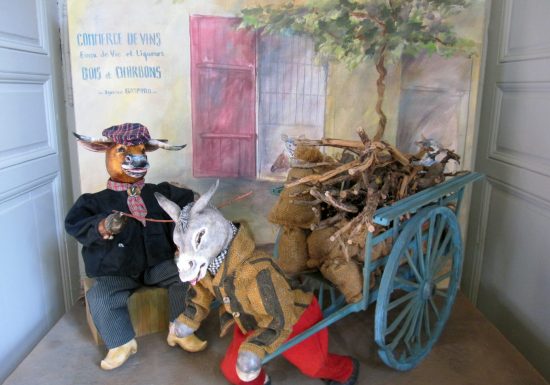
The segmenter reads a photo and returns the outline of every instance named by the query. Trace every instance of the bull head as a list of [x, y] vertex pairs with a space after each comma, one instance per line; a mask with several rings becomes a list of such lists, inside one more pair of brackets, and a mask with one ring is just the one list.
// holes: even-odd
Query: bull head
[[189, 282], [194, 285], [206, 275], [208, 266], [222, 251], [228, 247], [233, 237], [233, 228], [232, 223], [225, 219], [218, 209], [209, 204], [211, 199], [218, 187], [219, 180], [191, 206], [186, 206], [183, 210], [175, 203], [156, 192], [155, 196], [159, 204], [176, 223], [173, 236], [174, 242], [178, 249], [176, 259], [180, 280], [184, 282]]
[[154, 151], [160, 148], [173, 151], [182, 149], [187, 145], [169, 145], [165, 139], [151, 139], [146, 143], [135, 145], [129, 145], [117, 144], [110, 139], [105, 137], [96, 138], [73, 133], [79, 143], [89, 150], [97, 152], [106, 152], [106, 166], [111, 179], [118, 182], [133, 183], [143, 178], [148, 171], [149, 165], [146, 152]]

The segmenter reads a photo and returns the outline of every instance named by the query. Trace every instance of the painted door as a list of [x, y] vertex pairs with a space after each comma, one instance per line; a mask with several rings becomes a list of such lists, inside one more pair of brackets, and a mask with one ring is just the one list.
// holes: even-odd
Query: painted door
[[491, 16], [487, 47], [487, 55], [476, 161], [476, 169], [488, 176], [482, 185], [473, 192], [463, 286], [479, 308], [535, 366], [546, 378], [550, 380], [550, 327], [550, 134], [549, 125], [550, 99], [550, 26], [548, 20], [550, 5], [549, 0], [506, 0], [492, 2]]
[[62, 109], [60, 44], [57, 2], [53, 0], [0, 1], [0, 115], [2, 123], [0, 147], [0, 332], [0, 384], [77, 298], [79, 286], [78, 262], [75, 245], [65, 240], [63, 221], [67, 201], [66, 186], [70, 185], [63, 170], [65, 134]]
[[256, 37], [254, 31], [238, 30], [239, 19], [207, 16], [191, 16], [190, 24], [191, 32], [191, 70], [193, 138], [193, 176], [198, 177], [237, 177], [254, 178], [256, 174], [256, 132], [255, 128], [256, 80]]

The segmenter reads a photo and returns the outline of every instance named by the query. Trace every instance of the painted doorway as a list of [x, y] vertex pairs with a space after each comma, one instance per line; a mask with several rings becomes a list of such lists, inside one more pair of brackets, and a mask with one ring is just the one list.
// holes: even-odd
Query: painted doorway
[[256, 178], [256, 36], [254, 32], [237, 28], [240, 22], [238, 18], [230, 18], [210, 16], [191, 16], [190, 21], [191, 45], [191, 70], [193, 145], [193, 176], [198, 177], [231, 177]]

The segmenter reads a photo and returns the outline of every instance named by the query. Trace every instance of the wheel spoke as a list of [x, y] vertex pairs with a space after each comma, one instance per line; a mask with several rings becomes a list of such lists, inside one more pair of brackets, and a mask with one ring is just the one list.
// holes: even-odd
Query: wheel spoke
[[446, 221], [442, 216], [438, 216], [439, 220], [437, 222], [437, 230], [432, 247], [430, 254], [430, 258], [433, 264], [437, 258], [437, 253], [439, 246], [440, 241], [444, 230], [445, 229]]
[[429, 301], [432, 308], [438, 320], [440, 319], [439, 310], [438, 310], [436, 305], [433, 299], [434, 298], [429, 298]]
[[415, 333], [411, 335], [411, 340], [416, 342], [418, 346], [422, 346], [421, 345], [422, 325], [424, 316], [424, 309], [425, 307], [423, 303], [419, 303], [419, 309], [417, 318], [415, 319], [414, 326], [410, 328], [413, 333]]
[[421, 315], [418, 320], [417, 327], [417, 333], [416, 331], [417, 338], [417, 342], [420, 347], [422, 346], [423, 323], [425, 318], [426, 305], [426, 301], [424, 301], [424, 302], [421, 307], [422, 307]]
[[400, 284], [406, 288], [413, 289], [417, 289], [420, 287], [419, 283], [407, 280], [401, 277], [396, 277], [395, 276], [394, 281]]
[[444, 258], [448, 257], [448, 254], [443, 254], [443, 253], [449, 242], [452, 237], [452, 233], [449, 231], [446, 235], [444, 240], [440, 247], [438, 248], [432, 268], [432, 272], [431, 270], [432, 275], [436, 274], [442, 264], [441, 259]]
[[453, 233], [450, 231], [448, 231], [445, 236], [445, 238], [443, 242], [437, 251], [437, 255], [439, 256], [444, 254], [444, 252], [448, 245], [450, 240], [451, 240]]
[[421, 273], [423, 277], [426, 277], [426, 272], [427, 272], [425, 264], [425, 257], [423, 249], [423, 244], [422, 227], [420, 226], [417, 231], [416, 238], [416, 247], [418, 251], [417, 254], [419, 268], [419, 272]]
[[435, 226], [438, 216], [437, 216], [433, 214], [431, 215], [430, 216], [430, 222], [427, 239], [426, 258], [426, 265], [428, 269], [430, 272], [432, 253], [432, 247], [433, 235]]
[[393, 309], [403, 303], [417, 296], [418, 295], [418, 291], [412, 291], [401, 297], [389, 303], [388, 306], [387, 311], [389, 311]]
[[451, 260], [451, 258], [452, 254], [450, 253], [448, 254], [442, 255], [438, 257], [437, 263], [435, 263], [433, 268], [432, 275], [432, 276], [436, 276], [449, 260]]
[[418, 303], [419, 306], [414, 310], [414, 314], [413, 318], [411, 322], [408, 326], [408, 329], [404, 337], [404, 341], [409, 342], [413, 339], [418, 319], [421, 311], [423, 307], [419, 304]]
[[395, 319], [392, 323], [385, 331], [385, 335], [388, 335], [392, 333], [397, 327], [401, 322], [410, 312], [414, 303], [414, 301], [410, 301], [406, 306], [401, 312]]
[[452, 271], [448, 271], [448, 272], [440, 276], [439, 276], [433, 280], [433, 284], [436, 285], [442, 281], [450, 277], [452, 273]]
[[446, 298], [448, 297], [448, 293], [442, 290], [435, 290], [435, 294]]
[[431, 269], [432, 275], [432, 277], [437, 275], [449, 260], [451, 260], [454, 253], [454, 246], [449, 252], [448, 254], [440, 255], [436, 262], [433, 265]]
[[[405, 320], [401, 329], [395, 337], [391, 344], [389, 346], [390, 350], [394, 350], [395, 348], [401, 340], [408, 329], [411, 322], [413, 318], [418, 311], [418, 307], [414, 307], [412, 311], [409, 312]], [[413, 303], [417, 301], [411, 301]]]
[[[413, 348], [411, 346], [409, 341], [405, 339], [404, 338], [404, 342], [406, 347], [406, 351], [408, 351], [412, 356], [413, 352]], [[404, 353], [402, 356], [402, 360], [406, 358], [406, 356]]]
[[423, 280], [421, 276], [413, 262], [412, 257], [410, 254], [409, 249], [406, 249], [405, 252], [408, 263], [416, 278], [418, 282], [422, 282]]
[[425, 302], [424, 307], [425, 305], [424, 316], [424, 324], [425, 332], [428, 338], [432, 337], [431, 336], [430, 320], [429, 311], [429, 307], [428, 302]]

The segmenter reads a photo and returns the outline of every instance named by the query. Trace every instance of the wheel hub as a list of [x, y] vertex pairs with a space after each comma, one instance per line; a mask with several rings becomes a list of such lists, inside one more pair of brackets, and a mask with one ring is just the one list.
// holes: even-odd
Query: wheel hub
[[425, 281], [422, 287], [421, 294], [422, 301], [423, 300], [427, 300], [432, 297], [432, 296], [434, 292], [435, 286], [432, 282], [428, 281]]

